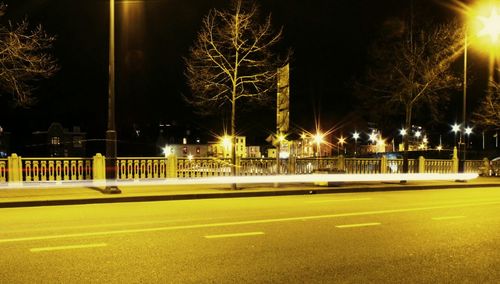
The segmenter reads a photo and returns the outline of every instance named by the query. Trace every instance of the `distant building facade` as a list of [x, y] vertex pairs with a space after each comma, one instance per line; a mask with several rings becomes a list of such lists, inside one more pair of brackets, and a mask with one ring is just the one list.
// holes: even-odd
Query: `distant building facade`
[[10, 134], [9, 132], [5, 132], [3, 128], [0, 125], [0, 158], [2, 158], [7, 157], [10, 153]]
[[82, 157], [86, 156], [85, 145], [86, 133], [81, 131], [78, 126], [73, 126], [72, 130], [70, 131], [66, 129], [59, 123], [52, 123], [49, 127], [47, 131], [36, 131], [32, 133], [35, 144], [33, 146], [33, 154], [41, 156], [58, 157]]

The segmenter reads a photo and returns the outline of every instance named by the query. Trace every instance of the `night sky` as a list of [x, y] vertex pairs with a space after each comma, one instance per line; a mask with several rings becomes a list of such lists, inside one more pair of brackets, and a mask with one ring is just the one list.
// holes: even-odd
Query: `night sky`
[[[274, 28], [284, 27], [284, 37], [280, 45], [284, 53], [288, 47], [294, 50], [291, 65], [291, 126], [313, 130], [315, 117], [319, 117], [327, 128], [358, 120], [352, 116], [356, 102], [352, 94], [352, 84], [366, 71], [367, 47], [379, 34], [383, 22], [394, 17], [406, 18], [409, 13], [410, 1], [392, 0], [264, 0], [259, 2], [263, 14], [272, 13]], [[185, 82], [183, 58], [194, 41], [202, 20], [210, 8], [225, 8], [230, 1], [214, 0], [145, 0], [125, 4], [118, 1], [116, 9], [117, 110], [116, 119], [119, 138], [131, 133], [134, 124], [141, 127], [174, 122], [208, 130], [219, 131], [224, 125], [224, 111], [217, 117], [204, 118], [194, 115], [192, 110], [181, 100], [181, 95], [189, 92]], [[41, 83], [37, 93], [40, 102], [29, 110], [9, 108], [4, 101], [8, 96], [3, 93], [0, 124], [5, 130], [11, 132], [16, 145], [21, 145], [33, 130], [46, 130], [52, 121], [58, 121], [68, 128], [78, 124], [90, 139], [102, 139], [106, 128], [108, 64], [108, 2], [101, 0], [6, 0], [9, 8], [1, 22], [16, 21], [26, 16], [32, 24], [41, 23], [49, 34], [58, 36], [53, 52], [62, 68], [55, 77]], [[272, 107], [262, 110], [248, 109], [239, 116], [238, 129], [244, 135], [264, 136], [275, 129], [275, 111]], [[414, 0], [429, 20], [459, 17], [458, 13], [431, 0]], [[450, 120], [459, 115], [460, 109], [452, 105], [450, 109]], [[471, 57], [471, 62], [481, 62]], [[247, 109], [240, 105], [238, 111]]]

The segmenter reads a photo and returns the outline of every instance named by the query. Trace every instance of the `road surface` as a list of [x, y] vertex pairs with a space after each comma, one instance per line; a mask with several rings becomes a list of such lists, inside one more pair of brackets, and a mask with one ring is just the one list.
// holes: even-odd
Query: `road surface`
[[16, 208], [0, 208], [0, 283], [207, 283], [411, 283], [419, 282], [454, 283], [498, 283], [500, 276], [500, 188], [427, 190], [269, 197], [101, 204]]

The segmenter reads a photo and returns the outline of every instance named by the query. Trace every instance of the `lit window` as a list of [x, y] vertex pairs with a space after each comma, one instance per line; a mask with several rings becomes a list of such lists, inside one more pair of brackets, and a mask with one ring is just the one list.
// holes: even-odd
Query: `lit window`
[[52, 137], [51, 140], [51, 144], [54, 145], [60, 145], [60, 137], [59, 137], [55, 136], [57, 137]]

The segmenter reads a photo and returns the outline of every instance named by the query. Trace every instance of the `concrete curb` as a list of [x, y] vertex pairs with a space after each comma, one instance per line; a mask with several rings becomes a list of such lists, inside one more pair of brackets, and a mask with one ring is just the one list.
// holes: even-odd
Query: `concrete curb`
[[202, 199], [229, 198], [260, 197], [295, 195], [323, 194], [342, 193], [373, 192], [409, 190], [425, 190], [455, 188], [467, 188], [500, 187], [500, 184], [496, 183], [470, 184], [466, 183], [459, 184], [433, 185], [410, 185], [388, 184], [385, 186], [373, 186], [349, 187], [345, 186], [308, 189], [295, 189], [252, 191], [237, 191], [214, 193], [204, 193], [149, 195], [127, 196], [113, 195], [117, 197], [86, 198], [76, 199], [76, 198], [45, 200], [29, 200], [0, 202], [0, 208], [30, 207], [47, 206], [74, 205], [111, 203], [142, 202], [185, 200]]

